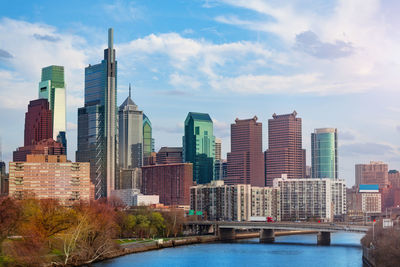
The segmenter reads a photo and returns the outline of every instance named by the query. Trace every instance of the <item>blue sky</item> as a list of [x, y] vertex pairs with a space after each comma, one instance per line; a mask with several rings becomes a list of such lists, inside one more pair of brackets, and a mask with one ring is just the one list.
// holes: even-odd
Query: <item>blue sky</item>
[[149, 117], [153, 124], [157, 150], [162, 146], [181, 146], [184, 119], [189, 111], [208, 112], [214, 120], [215, 136], [223, 139], [223, 155], [230, 150], [230, 125], [237, 118], [250, 118], [256, 115], [263, 124], [263, 150], [267, 148], [267, 122], [274, 112], [280, 114], [296, 111], [303, 120], [303, 147], [307, 149], [307, 164], [310, 165], [310, 135], [314, 128], [337, 127], [339, 132], [339, 173], [351, 186], [354, 182], [354, 164], [378, 160], [387, 162], [390, 169], [400, 169], [400, 98], [399, 85], [400, 61], [399, 2], [394, 0], [340, 0], [334, 1], [296, 0], [286, 1], [268, 0], [120, 1], [16, 1], [3, 1], [0, 13], [0, 111], [3, 158], [8, 162], [12, 157], [12, 151], [23, 144], [24, 115], [29, 101], [36, 98], [41, 68], [53, 64], [65, 66], [67, 89], [68, 157], [73, 160], [76, 147], [77, 108], [83, 106], [84, 66], [100, 62], [106, 44], [107, 28], [113, 27], [118, 64], [118, 105], [126, 98], [129, 81], [133, 84], [133, 98], [136, 103]]

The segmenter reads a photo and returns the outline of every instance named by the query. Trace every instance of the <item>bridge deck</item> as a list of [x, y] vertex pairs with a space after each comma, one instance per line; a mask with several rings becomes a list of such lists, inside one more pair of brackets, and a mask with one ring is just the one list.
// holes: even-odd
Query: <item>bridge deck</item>
[[318, 223], [309, 223], [275, 222], [251, 222], [247, 221], [243, 222], [236, 222], [214, 221], [200, 221], [196, 222], [188, 222], [187, 225], [215, 225], [220, 228], [243, 229], [262, 229], [285, 230], [309, 230], [325, 232], [336, 232], [340, 231], [353, 232], [363, 233], [368, 232], [369, 226], [355, 225], [340, 224]]

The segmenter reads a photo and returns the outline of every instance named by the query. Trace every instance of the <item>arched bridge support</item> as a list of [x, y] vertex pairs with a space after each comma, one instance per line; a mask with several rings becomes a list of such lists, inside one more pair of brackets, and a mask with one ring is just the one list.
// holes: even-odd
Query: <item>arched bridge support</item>
[[317, 236], [317, 245], [328, 246], [330, 245], [331, 241], [331, 233], [329, 232], [319, 232]]
[[222, 241], [231, 241], [236, 239], [236, 234], [235, 229], [231, 228], [219, 228], [219, 239]]
[[260, 234], [259, 242], [262, 243], [273, 243], [275, 240], [275, 234], [273, 229], [261, 229]]

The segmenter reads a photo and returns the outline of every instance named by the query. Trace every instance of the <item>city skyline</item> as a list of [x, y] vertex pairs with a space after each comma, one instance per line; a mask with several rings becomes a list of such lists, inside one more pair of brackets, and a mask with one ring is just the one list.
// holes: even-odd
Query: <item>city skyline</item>
[[[100, 49], [104, 48], [104, 30], [112, 25], [118, 33], [116, 43], [120, 66], [117, 106], [121, 104], [127, 93], [129, 80], [133, 82], [136, 102], [151, 118], [157, 152], [161, 146], [180, 146], [185, 115], [190, 111], [207, 112], [214, 120], [215, 136], [222, 139], [222, 154], [225, 159], [230, 146], [229, 124], [236, 117], [244, 118], [256, 115], [263, 124], [263, 139], [267, 140], [267, 120], [273, 113], [284, 114], [296, 109], [303, 120], [303, 146], [307, 151], [307, 165], [311, 165], [311, 152], [310, 135], [314, 128], [333, 127], [338, 129], [339, 151], [339, 177], [346, 179], [349, 186], [354, 185], [354, 164], [380, 160], [389, 164], [389, 169], [399, 169], [399, 109], [397, 105], [398, 93], [394, 92], [398, 85], [395, 74], [399, 66], [395, 61], [398, 56], [393, 47], [398, 36], [386, 33], [399, 22], [394, 15], [399, 8], [397, 4], [374, 1], [348, 3], [342, 2], [315, 5], [311, 8], [301, 8], [292, 2], [280, 8], [273, 3], [267, 4], [260, 1], [237, 2], [225, 1], [197, 1], [188, 5], [173, 2], [169, 8], [155, 1], [146, 5], [133, 2], [118, 1], [113, 3], [100, 2], [79, 11], [77, 15], [67, 16], [69, 8], [58, 7], [59, 12], [53, 12], [51, 4], [44, 5], [25, 3], [20, 10], [15, 3], [7, 3], [0, 20], [1, 44], [0, 50], [1, 92], [1, 111], [4, 124], [0, 132], [3, 140], [4, 159], [9, 162], [12, 153], [23, 141], [23, 114], [29, 101], [37, 98], [37, 83], [40, 79], [40, 69], [50, 65], [65, 65], [65, 81], [67, 85], [67, 130], [69, 159], [74, 160], [73, 154], [76, 149], [76, 110], [83, 105], [83, 70], [89, 63], [98, 61]], [[178, 26], [170, 20], [163, 26], [163, 17], [172, 13], [175, 19], [185, 26]], [[96, 7], [98, 14], [85, 20], [76, 18], [84, 12], [92, 13]], [[293, 6], [297, 14], [291, 14], [299, 26], [288, 23], [289, 9]], [[375, 19], [381, 13], [386, 15], [388, 28]], [[200, 15], [178, 15], [183, 10], [195, 9]], [[126, 10], [128, 16], [111, 16], [113, 11]], [[358, 27], [368, 20], [374, 21], [375, 27]], [[276, 20], [276, 30], [268, 21], [268, 16]], [[227, 65], [238, 65], [240, 74]], [[108, 15], [109, 21], [100, 20], [99, 15]], [[167, 8], [164, 15], [158, 14], [161, 8]], [[321, 21], [322, 14], [327, 23], [309, 23]], [[386, 60], [394, 65], [381, 66]], [[143, 16], [151, 10], [150, 19]], [[315, 16], [303, 17], [308, 12]], [[264, 140], [263, 151], [268, 146]], [[378, 39], [386, 41], [378, 45]], [[296, 66], [302, 66], [303, 72]], [[267, 66], [268, 72], [262, 71]]]

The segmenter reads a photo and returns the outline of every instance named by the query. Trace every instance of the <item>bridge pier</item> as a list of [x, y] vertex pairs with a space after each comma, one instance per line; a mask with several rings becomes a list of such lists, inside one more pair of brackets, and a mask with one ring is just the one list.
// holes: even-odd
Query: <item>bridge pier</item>
[[275, 240], [275, 234], [273, 229], [261, 229], [260, 234], [259, 242], [262, 243], [273, 243]]
[[222, 241], [231, 241], [236, 239], [236, 234], [235, 229], [231, 228], [219, 228], [219, 239]]
[[328, 246], [330, 245], [331, 241], [331, 233], [329, 232], [319, 232], [317, 236], [317, 245]]

